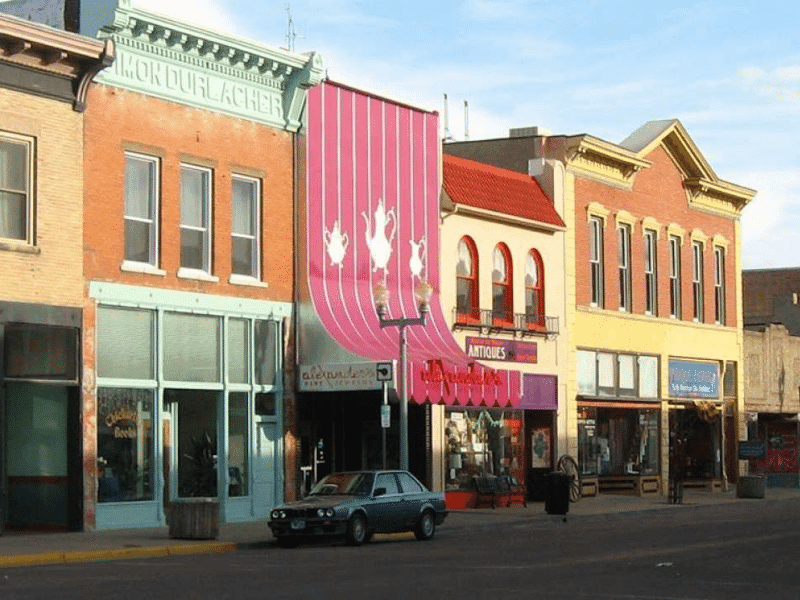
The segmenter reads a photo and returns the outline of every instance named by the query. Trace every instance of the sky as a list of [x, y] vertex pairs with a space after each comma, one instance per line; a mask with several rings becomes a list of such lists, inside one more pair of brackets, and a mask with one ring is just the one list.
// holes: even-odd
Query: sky
[[[447, 94], [448, 132], [455, 140], [506, 137], [510, 128], [540, 125], [558, 134], [589, 134], [618, 144], [646, 121], [679, 118], [720, 179], [758, 190], [742, 217], [744, 268], [800, 267], [800, 148], [796, 142], [800, 115], [800, 38], [800, 4], [767, 0], [656, 3], [612, 0], [448, 0], [399, 2], [342, 0], [134, 0], [138, 5], [201, 25], [302, 53], [319, 52], [330, 79], [443, 114]], [[287, 37], [290, 14], [295, 35]]]

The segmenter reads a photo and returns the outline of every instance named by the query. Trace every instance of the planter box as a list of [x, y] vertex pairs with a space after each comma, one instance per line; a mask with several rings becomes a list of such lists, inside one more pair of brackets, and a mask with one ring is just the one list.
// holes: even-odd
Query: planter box
[[169, 538], [184, 539], [215, 539], [219, 536], [220, 506], [218, 500], [209, 498], [193, 498], [171, 502], [169, 513]]
[[766, 478], [762, 475], [751, 475], [749, 476], [739, 476], [737, 480], [737, 497], [742, 498], [765, 498], [765, 488]]

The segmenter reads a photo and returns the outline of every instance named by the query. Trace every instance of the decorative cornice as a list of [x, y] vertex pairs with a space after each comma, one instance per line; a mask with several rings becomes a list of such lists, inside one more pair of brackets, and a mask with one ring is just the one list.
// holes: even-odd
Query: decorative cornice
[[569, 167], [598, 177], [605, 178], [627, 187], [631, 186], [636, 173], [643, 168], [649, 167], [652, 162], [639, 158], [633, 153], [621, 147], [588, 135], [581, 135], [570, 139], [565, 152], [565, 158]]
[[661, 229], [662, 225], [654, 218], [649, 216], [642, 219], [642, 232], [643, 236], [646, 235], [647, 231], [655, 231], [656, 235], [656, 239], [660, 239], [661, 235]]
[[731, 242], [721, 234], [715, 234], [712, 239], [713, 246], [724, 248], [726, 252]]
[[684, 180], [684, 187], [686, 191], [690, 206], [708, 211], [728, 217], [738, 217], [745, 206], [755, 197], [756, 191], [745, 187], [719, 180], [715, 181], [703, 178], [689, 178]]
[[587, 207], [587, 221], [594, 217], [602, 218], [604, 226], [609, 213], [610, 215], [610, 210], [606, 208], [601, 204], [597, 202], [591, 202]]
[[317, 53], [299, 54], [191, 25], [131, 5], [130, 0], [120, 0], [113, 23], [100, 31], [99, 36], [113, 39], [118, 47], [119, 59], [113, 68], [102, 75], [102, 82], [190, 105], [262, 122], [291, 131], [300, 130], [306, 89], [320, 82], [323, 71], [321, 58]]
[[615, 216], [615, 220], [618, 227], [620, 223], [629, 225], [632, 229], [636, 223], [637, 219], [626, 210], [619, 210]]
[[678, 237], [682, 240], [685, 235], [685, 229], [679, 225], [673, 222], [671, 222], [666, 229], [668, 236], [674, 236]]

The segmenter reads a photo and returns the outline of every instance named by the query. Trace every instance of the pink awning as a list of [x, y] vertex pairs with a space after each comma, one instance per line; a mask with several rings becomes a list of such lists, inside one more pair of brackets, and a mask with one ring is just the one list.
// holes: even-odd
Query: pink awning
[[383, 280], [392, 292], [387, 317], [416, 317], [419, 313], [413, 290], [420, 278], [429, 281], [434, 291], [427, 325], [408, 327], [409, 395], [413, 401], [473, 406], [519, 406], [521, 394], [520, 372], [492, 369], [479, 364], [465, 354], [452, 335], [442, 309], [439, 294], [439, 238], [440, 148], [438, 114], [415, 109], [326, 81], [309, 90], [307, 141], [307, 238], [308, 282], [312, 305], [328, 333], [346, 350], [365, 359], [382, 361], [399, 358], [398, 328], [381, 329], [372, 295], [373, 285]]

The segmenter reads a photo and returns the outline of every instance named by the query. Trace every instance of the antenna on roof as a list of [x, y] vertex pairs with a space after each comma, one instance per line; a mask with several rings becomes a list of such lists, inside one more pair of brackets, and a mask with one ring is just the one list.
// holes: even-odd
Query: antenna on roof
[[464, 122], [465, 136], [465, 140], [469, 140], [469, 133], [468, 110], [468, 102], [466, 99], [464, 102]]
[[291, 5], [287, 4], [286, 8], [287, 16], [287, 25], [286, 42], [287, 44], [286, 49], [291, 52], [294, 52], [295, 40], [297, 35], [291, 13]]
[[448, 113], [448, 100], [446, 92], [444, 95], [443, 126], [444, 130], [443, 135], [443, 141], [445, 142], [454, 140], [450, 134], [449, 130]]

